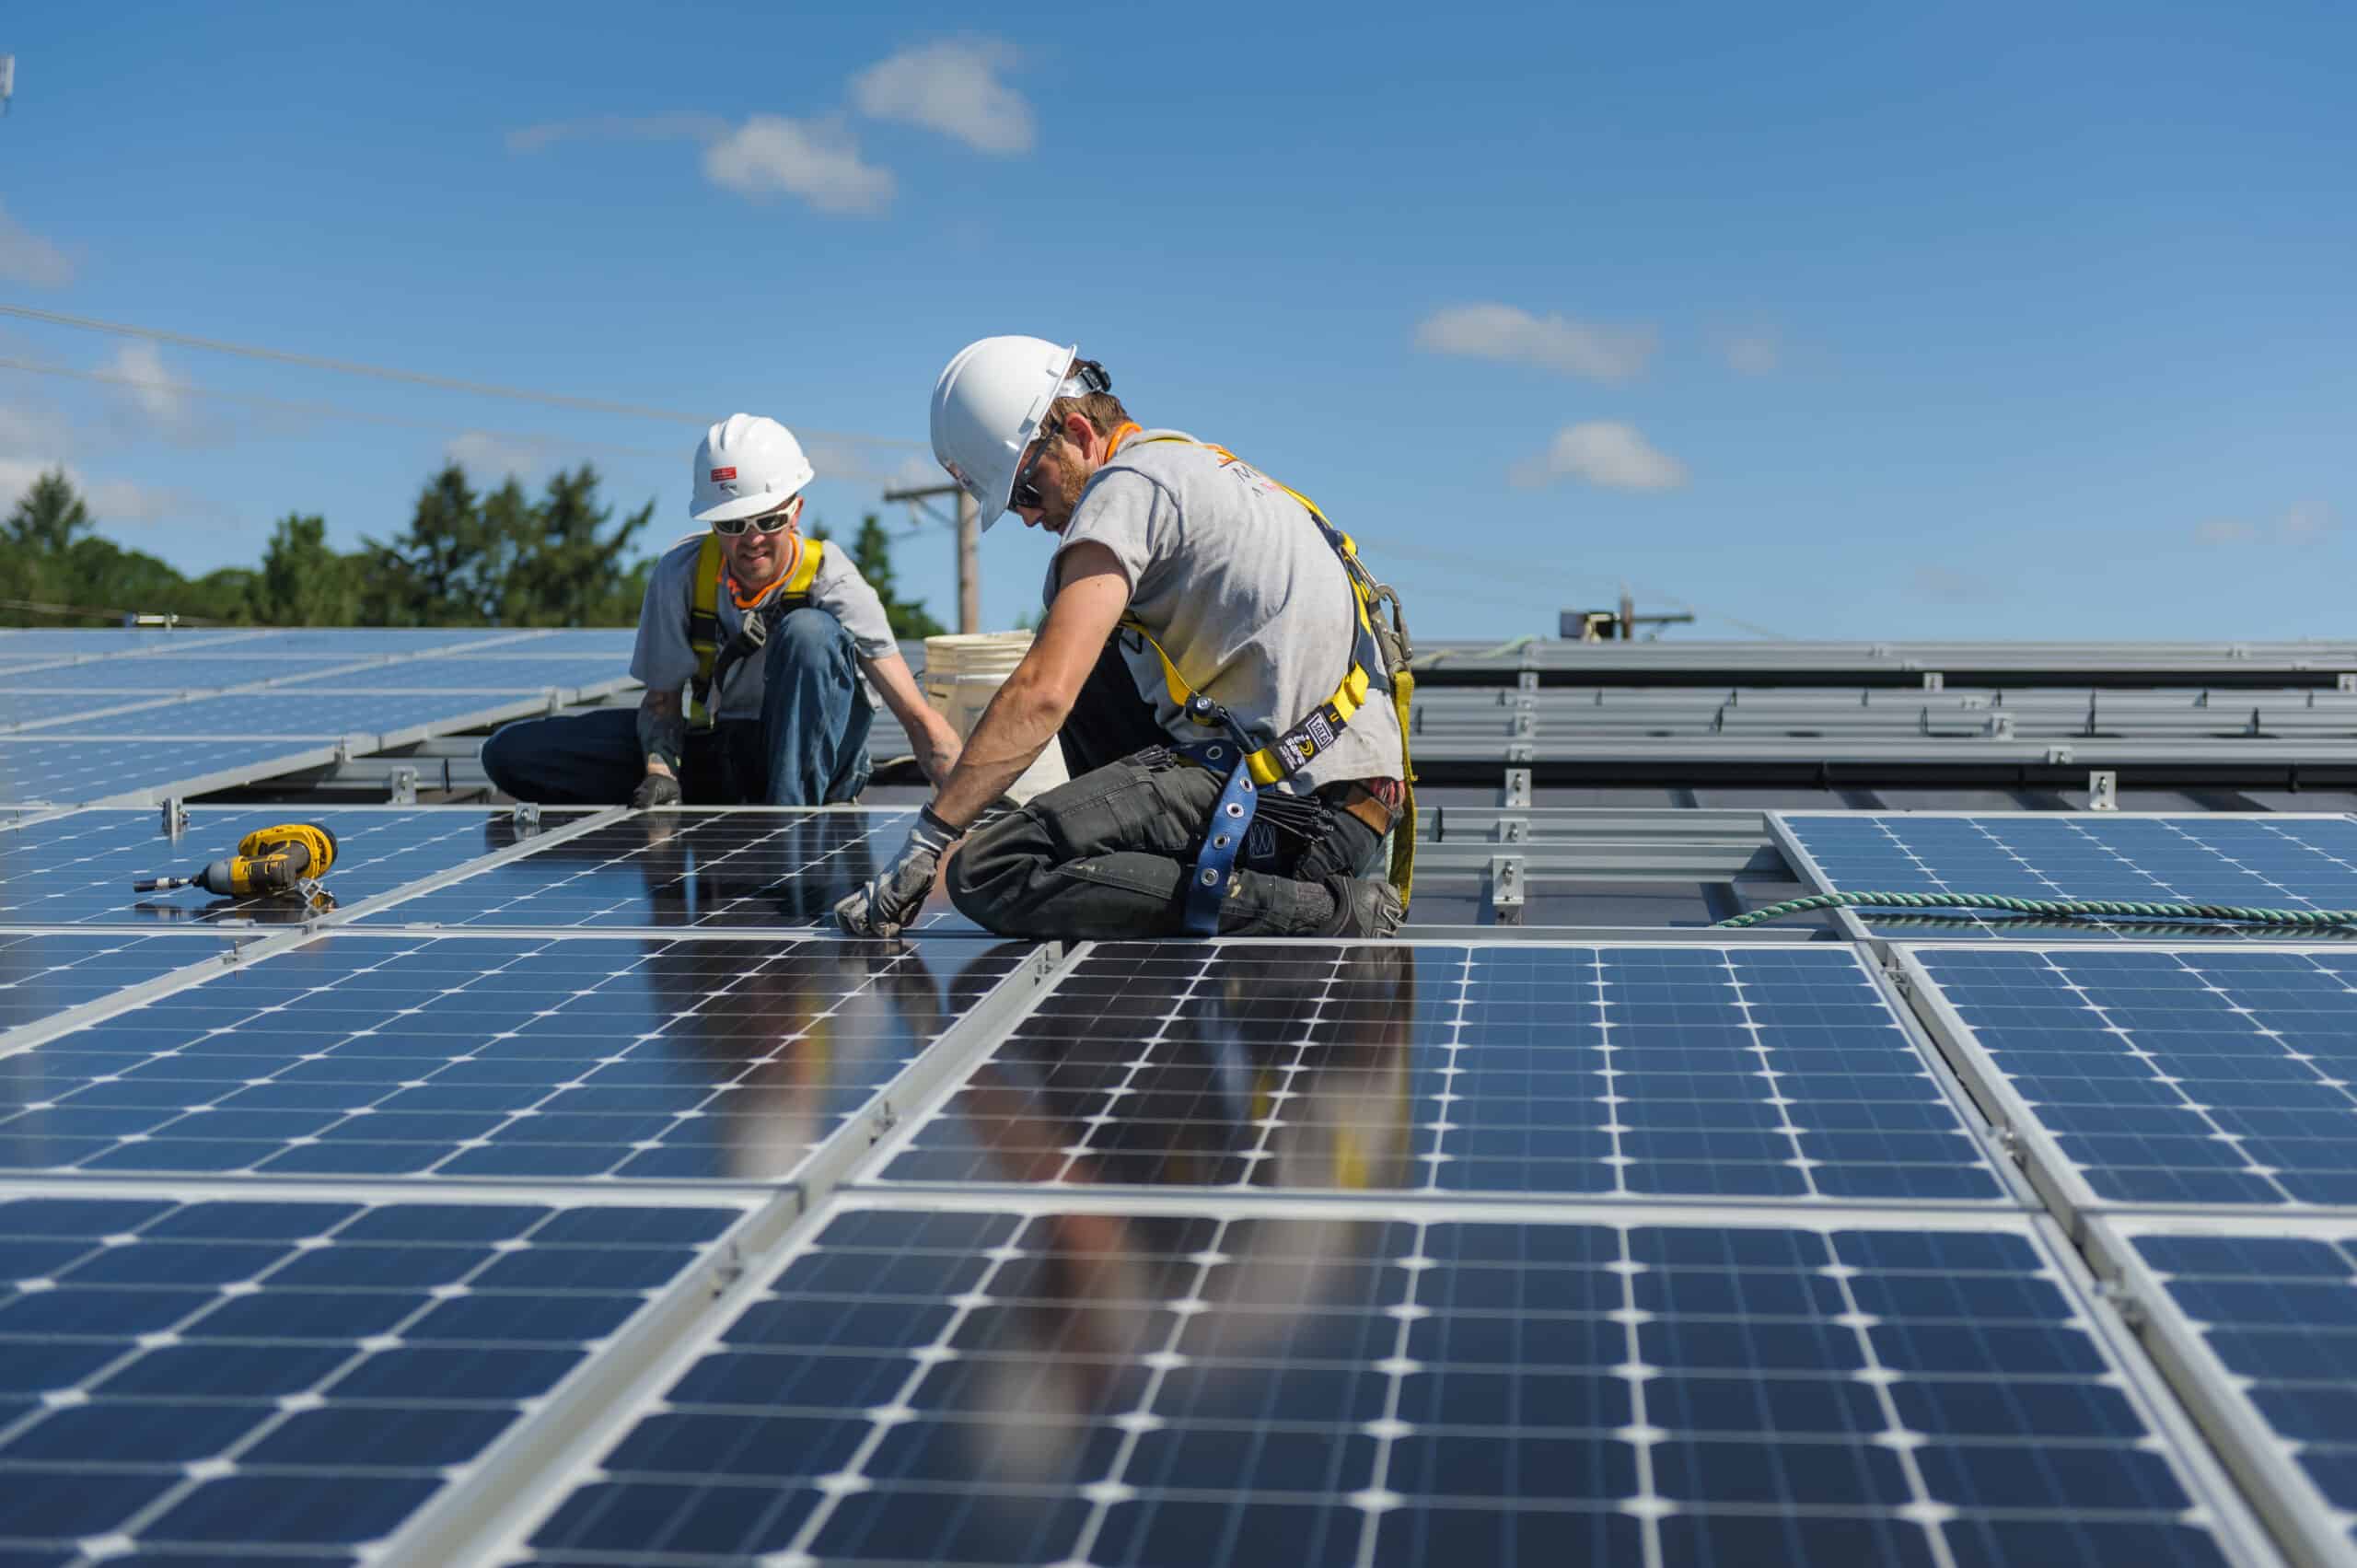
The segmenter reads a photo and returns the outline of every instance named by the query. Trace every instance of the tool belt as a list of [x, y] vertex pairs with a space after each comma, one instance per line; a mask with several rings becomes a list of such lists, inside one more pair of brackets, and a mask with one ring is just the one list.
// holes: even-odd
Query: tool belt
[[[1376, 581], [1358, 558], [1354, 540], [1331, 526], [1316, 505], [1298, 492], [1272, 481], [1304, 508], [1342, 565], [1353, 601], [1354, 631], [1350, 667], [1333, 694], [1265, 746], [1256, 746], [1251, 736], [1224, 705], [1193, 689], [1155, 638], [1133, 614], [1124, 614], [1120, 626], [1140, 635], [1157, 656], [1169, 696], [1190, 721], [1225, 737], [1172, 748], [1190, 761], [1227, 775], [1187, 886], [1182, 928], [1188, 935], [1214, 935], [1221, 904], [1232, 887], [1237, 863], [1260, 803], [1262, 787], [1284, 782], [1333, 745], [1373, 691], [1389, 691], [1401, 734], [1404, 833], [1393, 834], [1389, 877], [1406, 907], [1411, 893], [1415, 821], [1411, 768], [1408, 761], [1412, 652], [1397, 591]], [[1368, 791], [1341, 806], [1380, 834], [1391, 831], [1396, 816]], [[1225, 448], [1176, 433], [1157, 432], [1138, 436], [1141, 444], [1178, 441], [1203, 447], [1229, 464], [1241, 461]], [[1380, 607], [1391, 607], [1387, 625]]]

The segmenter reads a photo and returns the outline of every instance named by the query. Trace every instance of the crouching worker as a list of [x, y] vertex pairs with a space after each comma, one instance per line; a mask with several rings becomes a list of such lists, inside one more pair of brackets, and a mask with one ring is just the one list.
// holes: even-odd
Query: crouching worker
[[793, 435], [777, 421], [738, 413], [712, 427], [694, 456], [692, 517], [711, 530], [676, 544], [656, 564], [643, 603], [631, 673], [646, 687], [637, 713], [616, 709], [508, 724], [484, 742], [481, 761], [495, 786], [515, 797], [548, 804], [816, 806], [855, 798], [870, 775], [866, 743], [873, 716], [861, 670], [900, 722], [929, 780], [946, 780], [960, 749], [954, 730], [926, 704], [895, 644], [882, 601], [845, 553], [798, 532], [812, 468]]
[[1309, 502], [1214, 446], [1133, 423], [1100, 366], [1044, 340], [1006, 336], [972, 343], [944, 370], [931, 407], [934, 452], [991, 521], [1007, 508], [1060, 538], [1047, 574], [1045, 619], [1030, 648], [968, 738], [960, 761], [924, 811], [900, 862], [836, 907], [840, 923], [854, 935], [891, 935], [916, 913], [945, 855], [1048, 744], [1061, 739], [1074, 778], [975, 830], [949, 861], [945, 886], [957, 909], [995, 934], [1046, 939], [1210, 935], [1387, 936], [1402, 919], [1402, 899], [1377, 872], [1387, 831], [1406, 805], [1404, 745], [1389, 671], [1405, 662], [1404, 639], [1376, 619], [1381, 590]]

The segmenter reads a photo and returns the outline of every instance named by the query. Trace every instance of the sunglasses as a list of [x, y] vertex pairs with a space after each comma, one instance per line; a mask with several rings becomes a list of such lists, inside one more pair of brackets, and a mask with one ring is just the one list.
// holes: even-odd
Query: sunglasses
[[798, 505], [790, 504], [786, 507], [755, 517], [714, 520], [711, 526], [715, 533], [731, 538], [741, 535], [749, 528], [763, 534], [773, 534], [790, 526], [798, 515]]
[[1043, 501], [1033, 477], [1050, 441], [1060, 434], [1060, 423], [1044, 424], [1029, 449], [1028, 459], [1021, 464], [1015, 475], [1008, 503], [1009, 509], [1036, 509], [1043, 506]]

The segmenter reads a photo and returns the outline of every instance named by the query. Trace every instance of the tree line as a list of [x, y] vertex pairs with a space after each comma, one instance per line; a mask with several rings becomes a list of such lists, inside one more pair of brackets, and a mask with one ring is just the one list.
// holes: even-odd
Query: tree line
[[[537, 498], [512, 476], [494, 490], [477, 491], [459, 463], [447, 464], [422, 487], [407, 530], [388, 542], [364, 536], [360, 550], [342, 552], [328, 545], [323, 517], [293, 513], [278, 520], [258, 567], [225, 567], [190, 579], [160, 558], [101, 537], [87, 503], [61, 468], [41, 474], [18, 499], [0, 532], [0, 624], [55, 625], [115, 621], [124, 612], [157, 613], [233, 624], [552, 627], [634, 625], [656, 556], [637, 547], [655, 513], [654, 501], [620, 518], [600, 495], [601, 477], [586, 463], [552, 475]], [[873, 514], [865, 517], [850, 553], [885, 604], [896, 636], [919, 639], [945, 630], [920, 601], [898, 598], [888, 535]]]

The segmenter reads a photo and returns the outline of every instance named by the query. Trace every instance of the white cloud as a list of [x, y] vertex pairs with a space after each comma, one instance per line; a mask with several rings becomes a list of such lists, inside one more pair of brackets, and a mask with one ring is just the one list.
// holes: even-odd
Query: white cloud
[[575, 121], [548, 122], [508, 132], [505, 141], [510, 153], [528, 155], [540, 152], [561, 142], [575, 140], [621, 141], [714, 140], [727, 134], [729, 123], [719, 116], [691, 111], [676, 111], [644, 116], [607, 115]]
[[913, 123], [946, 134], [982, 153], [1012, 157], [1031, 151], [1037, 140], [1033, 109], [1022, 94], [999, 79], [998, 73], [1017, 64], [1018, 52], [1009, 44], [991, 39], [946, 40], [895, 54], [859, 73], [851, 81], [852, 99], [860, 112], [873, 118]]
[[779, 116], [757, 115], [706, 146], [702, 166], [708, 180], [758, 201], [783, 192], [800, 197], [815, 209], [826, 213], [871, 215], [880, 213], [893, 198], [896, 180], [888, 169], [863, 161], [854, 139], [838, 120], [800, 122]]
[[445, 447], [446, 459], [467, 468], [476, 487], [493, 487], [509, 476], [524, 479], [535, 477], [546, 464], [544, 450], [531, 444], [482, 431], [469, 431], [449, 441]]
[[75, 270], [72, 258], [52, 241], [26, 228], [6, 212], [5, 203], [0, 203], [0, 280], [47, 288], [64, 287], [72, 282]]
[[1516, 465], [1509, 476], [1514, 484], [1530, 489], [1572, 477], [1606, 488], [1642, 491], [1663, 491], [1683, 487], [1688, 472], [1677, 459], [1652, 446], [1635, 428], [1624, 423], [1597, 421], [1573, 424], [1558, 432], [1542, 456]]
[[181, 437], [194, 436], [200, 420], [186, 391], [177, 383], [156, 343], [135, 340], [121, 345], [105, 366], [107, 372], [123, 379], [123, 401], [154, 430], [169, 436]]
[[1428, 352], [1529, 366], [1604, 381], [1624, 380], [1641, 372], [1657, 346], [1651, 328], [1614, 328], [1574, 320], [1557, 313], [1538, 318], [1516, 307], [1493, 302], [1444, 308], [1428, 316], [1416, 330], [1415, 345]]
[[1723, 340], [1720, 346], [1728, 366], [1739, 374], [1761, 377], [1776, 370], [1781, 361], [1782, 346], [1780, 335], [1771, 329], [1757, 329], [1733, 334]]
[[2223, 517], [2205, 520], [2195, 527], [2194, 537], [2199, 543], [2212, 546], [2271, 544], [2284, 548], [2298, 549], [2319, 543], [2338, 528], [2333, 509], [2318, 501], [2298, 502], [2265, 523], [2247, 518]]

